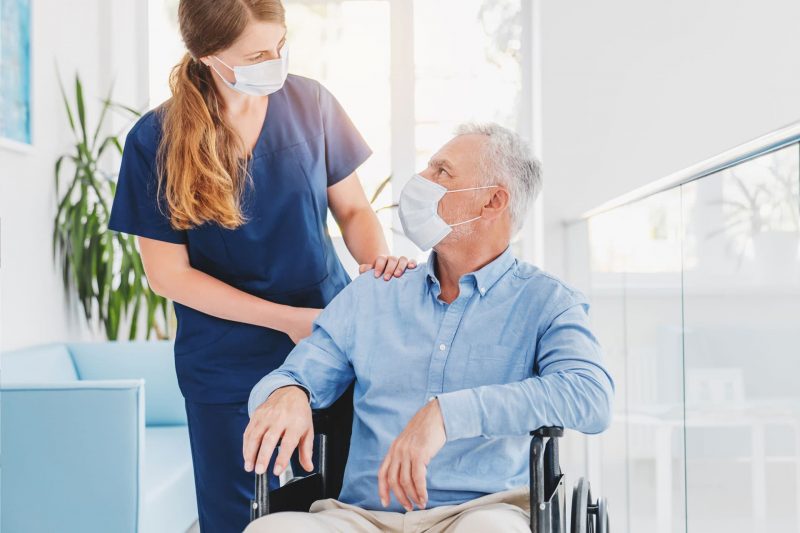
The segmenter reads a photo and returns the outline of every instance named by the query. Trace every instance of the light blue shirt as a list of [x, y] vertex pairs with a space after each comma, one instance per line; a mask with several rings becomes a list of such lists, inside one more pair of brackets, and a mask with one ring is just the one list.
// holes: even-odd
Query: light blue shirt
[[[516, 260], [509, 248], [480, 270], [460, 277], [458, 298], [449, 304], [438, 299], [441, 288], [435, 274], [434, 259], [387, 282], [367, 271], [338, 294], [315, 321], [312, 334], [295, 347], [283, 365], [263, 378], [252, 390], [248, 407], [250, 415], [276, 388], [297, 384], [308, 391], [313, 409], [329, 407], [355, 379], [353, 432], [340, 500], [366, 509], [383, 510], [378, 493], [377, 472], [390, 446], [418, 410], [433, 396], [439, 399], [448, 441], [427, 467], [428, 507], [461, 503], [488, 494], [528, 484], [528, 432], [541, 426], [560, 426], [588, 433], [598, 433], [609, 426], [614, 383], [602, 364], [601, 350], [589, 326], [588, 303], [582, 294], [530, 264]], [[405, 512], [393, 495], [389, 510]]]

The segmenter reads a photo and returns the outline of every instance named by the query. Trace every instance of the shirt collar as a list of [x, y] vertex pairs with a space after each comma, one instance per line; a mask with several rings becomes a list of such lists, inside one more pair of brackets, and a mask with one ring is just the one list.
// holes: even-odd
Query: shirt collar
[[[488, 293], [500, 278], [515, 264], [516, 260], [509, 245], [498, 257], [477, 271], [463, 275], [462, 279], [471, 277], [475, 282], [475, 286], [479, 293], [483, 296]], [[432, 250], [426, 264], [427, 274], [426, 279], [429, 285], [433, 284], [440, 285], [435, 273], [435, 266], [436, 252]]]

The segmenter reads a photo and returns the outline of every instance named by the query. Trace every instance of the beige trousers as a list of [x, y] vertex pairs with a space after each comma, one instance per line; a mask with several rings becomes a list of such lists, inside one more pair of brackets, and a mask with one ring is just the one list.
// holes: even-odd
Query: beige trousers
[[345, 533], [376, 533], [380, 532], [403, 533], [420, 532], [445, 533], [529, 532], [529, 490], [527, 486], [488, 495], [457, 505], [443, 506], [404, 513], [366, 510], [334, 499], [319, 500], [313, 503], [309, 513], [282, 512], [266, 516], [254, 521], [246, 528], [244, 533], [338, 532]]

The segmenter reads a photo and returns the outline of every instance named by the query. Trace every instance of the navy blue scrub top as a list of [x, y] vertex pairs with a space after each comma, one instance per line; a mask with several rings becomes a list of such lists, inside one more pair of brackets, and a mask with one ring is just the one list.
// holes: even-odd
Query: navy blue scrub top
[[[242, 206], [247, 223], [231, 231], [212, 222], [184, 231], [171, 228], [163, 195], [157, 198], [156, 153], [161, 133], [159, 114], [154, 109], [140, 118], [127, 136], [109, 225], [109, 229], [187, 246], [191, 266], [246, 292], [276, 303], [300, 307], [323, 308], [351, 281], [335, 253], [327, 228], [327, 188], [353, 173], [372, 153], [336, 99], [318, 82], [290, 74], [282, 89], [270, 95], [267, 115], [256, 144], [249, 168], [253, 183], [244, 192]], [[254, 384], [282, 363], [294, 345], [284, 332], [215, 317], [175, 302], [178, 325], [174, 349], [177, 375], [182, 394], [189, 400], [204, 403], [245, 402]]]

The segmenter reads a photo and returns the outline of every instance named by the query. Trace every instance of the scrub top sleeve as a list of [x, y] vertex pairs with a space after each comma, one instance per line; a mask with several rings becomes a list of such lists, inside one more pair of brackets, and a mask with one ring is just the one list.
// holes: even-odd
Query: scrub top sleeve
[[159, 208], [157, 192], [158, 183], [155, 167], [156, 147], [147, 150], [131, 130], [126, 139], [108, 229], [181, 245], [187, 242], [186, 231], [172, 229], [162, 197], [160, 200], [163, 207]]
[[327, 177], [327, 185], [331, 186], [352, 174], [373, 153], [358, 131], [341, 105], [336, 99], [325, 87], [319, 84], [319, 104], [321, 112], [324, 136]]

